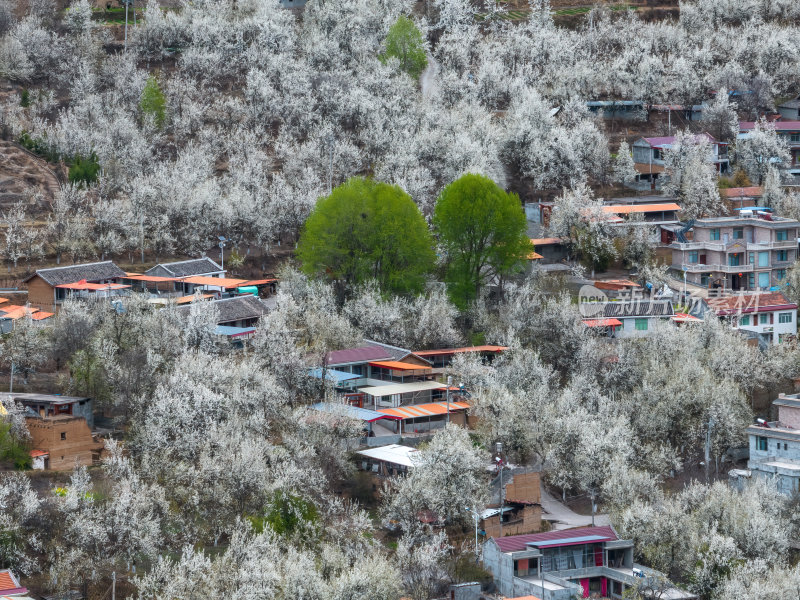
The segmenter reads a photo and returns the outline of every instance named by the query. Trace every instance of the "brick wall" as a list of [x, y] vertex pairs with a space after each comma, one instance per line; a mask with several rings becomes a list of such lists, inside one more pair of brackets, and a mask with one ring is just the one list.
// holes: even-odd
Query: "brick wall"
[[27, 418], [26, 422], [31, 435], [33, 448], [50, 453], [49, 468], [53, 470], [72, 470], [76, 464], [83, 466], [91, 465], [93, 461], [93, 453], [99, 453], [104, 444], [94, 441], [85, 419], [71, 416], [60, 416], [51, 418]]

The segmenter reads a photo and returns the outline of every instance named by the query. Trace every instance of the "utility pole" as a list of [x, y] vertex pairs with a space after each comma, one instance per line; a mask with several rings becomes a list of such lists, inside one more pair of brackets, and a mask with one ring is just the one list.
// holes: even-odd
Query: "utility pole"
[[452, 382], [452, 376], [448, 376], [447, 379], [446, 400], [447, 406], [447, 423], [449, 426], [450, 420], [450, 389]]
[[116, 576], [116, 571], [112, 572], [112, 592], [111, 596], [112, 600], [115, 600], [116, 577]]
[[144, 213], [142, 212], [140, 219], [140, 240], [141, 262], [143, 265], [144, 261]]
[[590, 491], [591, 503], [591, 524], [593, 528], [595, 526], [595, 522], [596, 504], [595, 502], [596, 492], [593, 486]]
[[9, 393], [13, 393], [13, 388], [14, 368], [14, 364], [13, 359], [11, 363], [10, 378], [10, 382]]
[[326, 139], [329, 149], [329, 175], [328, 179], [329, 189], [329, 195], [332, 191], [332, 180], [333, 158], [333, 145], [334, 139], [332, 133], [329, 133]]
[[128, 18], [129, 0], [123, 0], [125, 3], [125, 17], [124, 40], [124, 51], [128, 50], [127, 49], [128, 26]]
[[707, 485], [709, 482], [709, 469], [711, 446], [711, 433], [714, 423], [713, 416], [710, 416], [708, 422], [706, 433], [705, 448], [705, 481]]
[[221, 268], [224, 272], [224, 252], [225, 242], [228, 241], [224, 236], [218, 236], [219, 241], [221, 264]]
[[504, 500], [504, 494], [505, 492], [503, 482], [503, 463], [501, 455], [502, 453], [502, 442], [496, 442], [496, 450], [497, 456], [495, 459], [498, 465], [500, 472], [500, 502], [499, 525], [500, 538], [503, 536], [502, 531]]

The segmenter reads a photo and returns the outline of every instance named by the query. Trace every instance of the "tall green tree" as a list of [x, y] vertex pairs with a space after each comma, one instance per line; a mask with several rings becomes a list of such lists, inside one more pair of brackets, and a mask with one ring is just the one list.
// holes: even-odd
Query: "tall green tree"
[[143, 115], [152, 117], [157, 127], [161, 127], [165, 121], [166, 115], [166, 98], [158, 83], [157, 77], [151, 74], [148, 78], [140, 98], [139, 107]]
[[391, 57], [399, 60], [401, 69], [417, 80], [428, 64], [423, 37], [420, 31], [410, 19], [401, 15], [396, 22], [392, 25], [388, 33], [385, 44], [385, 50], [381, 57], [384, 62]]
[[332, 191], [329, 196], [321, 198], [305, 223], [298, 245], [297, 255], [302, 262], [303, 271], [310, 275], [324, 276], [343, 285], [376, 280], [383, 292], [400, 293], [418, 292], [422, 290], [426, 277], [433, 269], [435, 259], [432, 236], [422, 214], [409, 195], [397, 186], [362, 178], [352, 178]]
[[521, 269], [533, 247], [526, 233], [526, 219], [517, 195], [503, 190], [489, 178], [475, 174], [465, 174], [442, 190], [435, 207], [433, 221], [441, 245], [446, 253], [446, 279], [452, 300], [462, 309], [477, 297], [482, 286], [493, 278], [510, 274]]

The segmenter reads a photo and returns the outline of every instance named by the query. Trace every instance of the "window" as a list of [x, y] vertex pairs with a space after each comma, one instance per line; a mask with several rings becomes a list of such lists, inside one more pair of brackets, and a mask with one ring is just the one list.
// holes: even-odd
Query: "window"
[[647, 331], [648, 329], [648, 319], [644, 318], [636, 318], [635, 321], [635, 330], [640, 331]]
[[755, 264], [755, 253], [753, 252], [749, 252], [749, 260], [748, 264], [752, 264], [751, 265]]
[[759, 317], [759, 324], [762, 325], [768, 324], [769, 320], [769, 315], [767, 314], [760, 314]]
[[792, 321], [792, 313], [788, 312], [786, 313], [779, 313], [779, 323], [791, 323]]
[[66, 440], [66, 432], [61, 432], [60, 436], [61, 440]]
[[767, 272], [762, 272], [758, 274], [758, 286], [761, 288], [765, 288], [769, 287], [770, 283], [770, 274]]
[[729, 266], [739, 266], [740, 264], [740, 254], [729, 254], [728, 256], [728, 260]]
[[737, 228], [733, 228], [733, 239], [743, 239], [744, 235], [743, 234], [743, 228], [741, 227], [735, 227]]
[[766, 437], [759, 436], [756, 438], [757, 444], [757, 450], [762, 451], [767, 451], [768, 449], [768, 441]]
[[709, 284], [710, 278], [709, 274], [705, 273], [700, 275], [700, 284], [706, 288]]
[[660, 160], [661, 158], [661, 150], [657, 148], [655, 149], [653, 149], [653, 160]]
[[779, 262], [786, 262], [788, 259], [788, 254], [786, 250], [781, 250], [776, 253], [776, 261]]
[[790, 141], [793, 142], [800, 142], [800, 133], [794, 133], [790, 134]]
[[699, 255], [698, 251], [690, 251], [689, 254], [689, 263], [693, 264], [697, 264], [699, 259]]
[[739, 325], [742, 326], [749, 326], [750, 324], [750, 315], [746, 315], [739, 318]]
[[779, 230], [777, 231], [776, 232], [776, 240], [779, 241], [787, 241], [788, 239], [788, 230]]
[[778, 281], [782, 281], [786, 276], [786, 270], [784, 269], [778, 269], [774, 272], [776, 273], [776, 278]]
[[710, 238], [712, 241], [716, 241], [720, 240], [720, 229], [718, 228], [712, 228], [710, 231]]
[[758, 266], [761, 267], [765, 267], [769, 266], [769, 252], [759, 252], [758, 255]]
[[755, 288], [755, 275], [754, 273], [750, 273], [749, 275], [748, 273], [748, 285], [749, 289], [751, 289]]

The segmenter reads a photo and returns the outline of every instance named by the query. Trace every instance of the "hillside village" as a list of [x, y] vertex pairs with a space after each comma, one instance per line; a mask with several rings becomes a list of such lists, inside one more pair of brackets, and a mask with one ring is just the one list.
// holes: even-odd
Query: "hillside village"
[[777, 600], [800, 598], [800, 266], [800, 4], [790, 0], [654, 0], [586, 3], [581, 0], [148, 0], [0, 0], [0, 388], [0, 598], [23, 600], [195, 599], [210, 598], [333, 600]]

